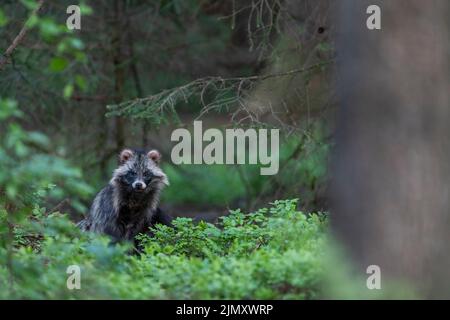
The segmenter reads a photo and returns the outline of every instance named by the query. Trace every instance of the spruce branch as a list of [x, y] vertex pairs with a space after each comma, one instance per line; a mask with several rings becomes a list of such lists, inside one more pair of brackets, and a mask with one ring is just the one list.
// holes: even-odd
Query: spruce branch
[[200, 78], [178, 87], [164, 90], [156, 94], [147, 97], [134, 99], [117, 104], [107, 106], [108, 110], [107, 116], [127, 116], [137, 119], [147, 118], [159, 124], [166, 115], [171, 115], [176, 116], [175, 110], [177, 103], [182, 102], [187, 103], [192, 97], [198, 97], [202, 107], [198, 119], [205, 114], [214, 110], [218, 111], [225, 108], [238, 107], [239, 111], [247, 112], [248, 116], [252, 121], [255, 118], [245, 105], [244, 101], [250, 91], [256, 83], [273, 78], [293, 76], [320, 68], [330, 64], [334, 61], [332, 60], [327, 60], [305, 67], [282, 72], [262, 75], [256, 75], [245, 77], [235, 77], [225, 78], [217, 76]]

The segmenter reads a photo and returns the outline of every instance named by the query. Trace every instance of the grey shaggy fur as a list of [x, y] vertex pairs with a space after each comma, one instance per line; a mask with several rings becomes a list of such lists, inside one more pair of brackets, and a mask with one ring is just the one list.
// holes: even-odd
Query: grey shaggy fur
[[[133, 240], [138, 233], [148, 233], [149, 227], [157, 223], [170, 224], [170, 218], [162, 213], [158, 206], [160, 191], [169, 183], [166, 176], [159, 166], [159, 153], [154, 150], [146, 153], [141, 150], [133, 150], [127, 149], [121, 152], [121, 164], [114, 172], [113, 176], [108, 185], [97, 194], [87, 217], [78, 223], [81, 230], [95, 232], [111, 236], [115, 242], [123, 240]], [[140, 183], [141, 189], [137, 190], [135, 184]]]

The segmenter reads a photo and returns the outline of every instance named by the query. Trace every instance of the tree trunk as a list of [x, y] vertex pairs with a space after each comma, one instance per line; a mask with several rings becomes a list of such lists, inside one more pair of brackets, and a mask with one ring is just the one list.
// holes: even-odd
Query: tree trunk
[[[114, 78], [115, 88], [115, 103], [121, 103], [124, 97], [124, 92], [125, 72], [123, 48], [123, 31], [124, 21], [123, 17], [126, 3], [120, 0], [114, 0], [114, 11], [112, 44], [113, 52]], [[124, 119], [119, 115], [116, 119], [116, 145], [118, 153], [125, 146], [124, 124]]]
[[[449, 0], [404, 0], [386, 1], [339, 0], [337, 47], [339, 60], [338, 85], [341, 100], [337, 121], [336, 146], [332, 168], [331, 198], [332, 202], [332, 223], [338, 239], [343, 240], [364, 276], [368, 265], [379, 265], [385, 285], [389, 278], [406, 279], [415, 286], [423, 297], [450, 298], [450, 111], [449, 26], [448, 21], [450, 4]], [[381, 7], [381, 30], [369, 30], [366, 26], [366, 7], [375, 3]]]

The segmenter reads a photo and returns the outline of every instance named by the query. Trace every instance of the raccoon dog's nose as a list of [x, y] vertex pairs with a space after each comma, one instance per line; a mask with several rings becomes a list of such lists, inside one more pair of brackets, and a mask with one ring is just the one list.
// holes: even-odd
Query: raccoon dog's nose
[[132, 187], [137, 190], [144, 190], [146, 188], [146, 184], [144, 182], [140, 181], [137, 181], [132, 184]]

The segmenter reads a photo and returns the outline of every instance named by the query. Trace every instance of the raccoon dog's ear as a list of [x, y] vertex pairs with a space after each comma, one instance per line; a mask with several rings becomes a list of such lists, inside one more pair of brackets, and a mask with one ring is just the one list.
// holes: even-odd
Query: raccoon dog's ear
[[151, 160], [157, 164], [159, 164], [159, 163], [161, 159], [161, 154], [156, 150], [153, 150], [149, 151], [147, 155]]
[[133, 151], [132, 151], [129, 149], [124, 149], [120, 154], [119, 158], [120, 164], [122, 164], [129, 160], [133, 155]]

